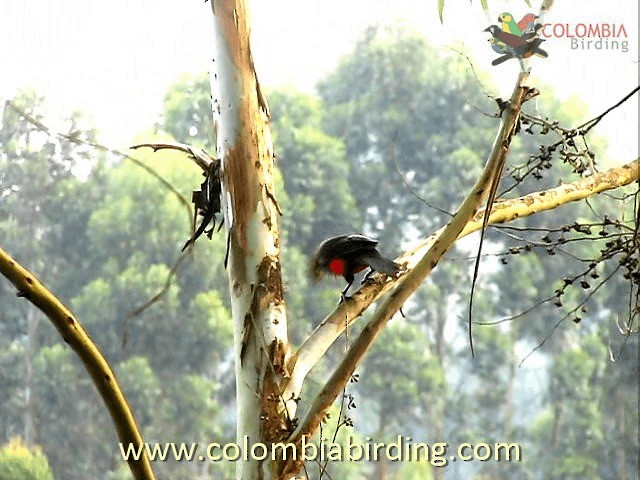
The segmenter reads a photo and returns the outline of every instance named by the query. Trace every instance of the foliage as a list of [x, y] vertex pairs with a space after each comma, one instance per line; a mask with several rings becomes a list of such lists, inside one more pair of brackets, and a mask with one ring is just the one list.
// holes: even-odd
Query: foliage
[[[346, 393], [355, 406], [339, 417], [337, 405], [323, 433], [332, 437], [336, 425], [348, 417], [357, 427], [340, 427], [339, 436], [371, 433], [381, 442], [407, 432], [420, 441], [518, 441], [526, 447], [522, 465], [450, 464], [447, 471], [460, 478], [622, 478], [635, 467], [637, 407], [637, 336], [620, 338], [613, 318], [623, 316], [625, 281], [617, 274], [592, 297], [581, 323], [558, 322], [558, 310], [549, 300], [526, 316], [517, 315], [561, 286], [564, 277], [580, 271], [599, 250], [614, 228], [608, 224], [599, 244], [575, 229], [561, 230], [568, 219], [585, 223], [593, 220], [588, 208], [579, 206], [515, 224], [519, 227], [550, 228], [556, 254], [550, 254], [541, 234], [507, 230], [489, 233], [475, 301], [474, 320], [494, 325], [474, 325], [476, 357], [470, 358], [465, 323], [473, 240], [452, 252], [402, 310], [406, 318], [395, 319], [369, 354]], [[71, 306], [115, 368], [147, 441], [224, 442], [233, 440], [233, 400], [232, 335], [224, 260], [225, 235], [201, 238], [182, 261], [180, 250], [190, 235], [191, 217], [184, 204], [138, 165], [44, 133], [12, 110], [5, 107], [0, 135], [0, 245], [26, 264]], [[367, 29], [355, 47], [318, 86], [318, 96], [283, 89], [269, 92], [279, 174], [276, 194], [283, 210], [283, 273], [291, 340], [297, 345], [338, 301], [341, 279], [311, 285], [306, 274], [308, 254], [328, 235], [360, 230], [379, 237], [383, 253], [391, 255], [443, 224], [479, 171], [495, 133], [495, 103], [481, 95], [467, 64], [437, 51], [420, 36], [395, 27]], [[0, 281], [0, 437], [6, 440], [24, 429], [25, 417], [37, 420], [34, 434], [59, 478], [127, 478], [107, 415], [78, 361], [37, 313]], [[209, 148], [213, 143], [208, 78], [183, 76], [168, 90], [159, 136], [144, 134], [143, 141], [176, 140]], [[134, 154], [188, 198], [203, 180], [197, 168], [179, 155], [145, 149]], [[232, 465], [206, 465], [164, 462], [155, 465], [161, 478], [230, 478]], [[542, 114], [569, 126], [585, 119], [583, 107], [572, 100], [568, 106], [542, 95], [539, 107]], [[539, 180], [527, 178], [512, 189], [510, 196], [546, 187], [574, 173], [555, 156]], [[522, 132], [508, 162], [515, 167], [550, 139], [535, 128], [532, 134]], [[43, 124], [43, 99], [27, 91], [13, 101]], [[422, 463], [388, 470], [402, 478], [438, 478], [439, 472]], [[329, 465], [332, 478], [361, 478], [368, 465]], [[68, 120], [83, 140], [95, 137], [78, 113]], [[303, 395], [311, 396], [328, 368], [316, 367]], [[616, 203], [604, 198], [592, 204], [597, 212], [615, 212]], [[329, 352], [327, 363], [335, 362], [349, 338], [345, 337]], [[130, 314], [162, 290], [160, 298], [137, 315]], [[580, 302], [579, 292], [567, 290], [564, 303]], [[523, 357], [550, 335], [549, 339], [518, 369]], [[614, 271], [611, 264], [597, 268], [601, 279]], [[610, 343], [619, 363], [607, 361]], [[319, 466], [306, 465], [316, 475]]]
[[0, 451], [0, 477], [4, 480], [54, 480], [53, 474], [46, 458], [42, 453], [40, 449], [36, 447], [32, 448], [27, 447], [18, 436], [10, 440], [8, 444], [4, 445]]
[[209, 79], [207, 73], [196, 76], [187, 74], [180, 77], [170, 89], [165, 98], [165, 105], [162, 124], [157, 126], [168, 133], [174, 138], [182, 142], [207, 148], [215, 144], [213, 128]]
[[383, 28], [371, 27], [362, 36], [352, 55], [342, 59], [336, 70], [317, 86], [326, 107], [324, 122], [326, 130], [345, 141], [347, 156], [353, 165], [349, 177], [349, 185], [355, 196], [358, 210], [364, 213], [365, 228], [385, 243], [396, 248], [413, 227], [433, 229], [448, 217], [418, 199], [405, 187], [402, 176], [415, 188], [419, 197], [446, 210], [451, 210], [460, 200], [459, 192], [469, 189], [480, 170], [484, 153], [489, 150], [494, 123], [471, 107], [485, 105], [487, 100], [477, 96], [476, 80], [469, 75], [458, 74], [460, 64], [432, 49], [423, 37], [407, 33], [396, 27]]

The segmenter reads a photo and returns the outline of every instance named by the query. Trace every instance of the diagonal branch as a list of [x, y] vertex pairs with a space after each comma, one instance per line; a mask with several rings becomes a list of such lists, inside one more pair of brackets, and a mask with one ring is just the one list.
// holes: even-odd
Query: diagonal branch
[[208, 154], [204, 149], [185, 144], [178, 142], [163, 142], [161, 143], [144, 143], [131, 146], [130, 148], [134, 150], [136, 149], [145, 147], [152, 148], [155, 152], [159, 150], [167, 149], [179, 151], [188, 155], [204, 172], [208, 171], [210, 165], [215, 159]]
[[[528, 72], [521, 72], [508, 106], [504, 111], [499, 130], [489, 158], [481, 176], [448, 225], [441, 231], [429, 249], [413, 268], [392, 283], [397, 286], [393, 292], [379, 308], [354, 342], [342, 361], [325, 385], [312, 405], [306, 417], [290, 437], [290, 441], [297, 442], [304, 436], [312, 435], [317, 428], [329, 407], [350, 378], [353, 372], [388, 321], [437, 264], [440, 259], [453, 244], [466, 225], [472, 218], [488, 194], [491, 185], [497, 174], [503, 168], [511, 141], [517, 131], [519, 114], [522, 104], [528, 97], [530, 89], [522, 85], [528, 76]], [[311, 341], [301, 347], [294, 370], [293, 381], [300, 381], [296, 374], [296, 368], [303, 371], [312, 366], [311, 362], [305, 364], [301, 362], [301, 354], [305, 361], [313, 360], [324, 348], [309, 350]]]
[[[140, 160], [119, 150], [105, 146], [105, 145], [92, 141], [83, 140], [78, 137], [78, 132], [73, 132], [69, 134], [58, 132], [53, 132], [45, 125], [30, 115], [14, 103], [10, 101], [4, 102], [18, 114], [41, 131], [49, 136], [54, 136], [76, 144], [88, 146], [104, 152], [108, 152], [120, 157], [125, 158], [144, 170], [156, 179], [175, 195], [178, 200], [186, 209], [190, 220], [192, 216], [191, 205], [175, 186], [152, 168]], [[194, 157], [195, 162], [200, 164], [195, 154], [190, 152]], [[146, 146], [146, 144], [137, 146]]]
[[[291, 361], [291, 377], [284, 391], [284, 398], [296, 398], [301, 389], [305, 377], [344, 330], [349, 325], [359, 317], [367, 307], [399, 282], [403, 276], [390, 283], [384, 283], [380, 275], [373, 277], [373, 281], [357, 291], [349, 300], [340, 304], [335, 311], [328, 315], [307, 339], [294, 355]], [[493, 148], [483, 174], [469, 196], [477, 195], [478, 207], [488, 194], [491, 183], [495, 178], [495, 172], [502, 169], [511, 137], [515, 131], [521, 104], [530, 89], [521, 86], [529, 73], [521, 72], [512, 96], [510, 106], [503, 110], [503, 116]], [[418, 261], [415, 257], [409, 258], [405, 255], [397, 261], [401, 263], [405, 262], [408, 268], [414, 267]], [[423, 256], [427, 250], [422, 250]], [[487, 184], [481, 183], [486, 180]]]
[[[448, 247], [447, 242], [451, 241], [451, 234], [456, 230], [453, 226], [455, 217], [450, 224], [436, 232], [415, 249], [399, 259], [412, 265], [415, 257], [422, 257], [415, 267], [405, 275], [396, 289], [376, 311], [371, 321], [367, 324], [346, 355], [342, 363], [331, 377], [314, 403], [308, 415], [291, 437], [294, 441], [313, 432], [324, 413], [344, 384], [348, 381], [360, 360], [391, 317], [422, 282]], [[562, 205], [587, 198], [601, 192], [625, 186], [640, 180], [640, 157], [628, 164], [567, 184], [548, 190], [536, 192], [523, 197], [495, 203], [487, 224], [502, 223], [556, 208]], [[479, 210], [458, 233], [457, 239], [481, 229], [483, 225], [484, 210]], [[393, 287], [391, 282], [383, 286], [376, 284], [377, 290], [375, 299]]]
[[[71, 311], [67, 308], [32, 274], [0, 248], [0, 272], [18, 288], [18, 296], [26, 298], [49, 318], [59, 332], [63, 339], [76, 353], [82, 361], [110, 414], [122, 446], [126, 450], [131, 445], [135, 450], [143, 445], [143, 440], [129, 406], [112, 369], [98, 348]], [[136, 480], [151, 480], [155, 479], [145, 448], [141, 450], [143, 455], [137, 460], [131, 456], [126, 460]]]
[[[532, 193], [525, 196], [495, 203], [488, 221], [488, 225], [507, 222], [520, 218], [556, 208], [562, 205], [587, 198], [595, 194], [621, 187], [640, 180], [640, 158], [629, 163], [552, 189]], [[367, 284], [352, 296], [350, 301], [341, 303], [336, 310], [327, 316], [303, 344], [295, 355], [297, 361], [293, 372], [292, 381], [301, 383], [314, 365], [313, 360], [320, 357], [342, 333], [346, 327], [356, 320], [369, 305], [393, 288], [395, 283], [372, 282]], [[397, 259], [397, 263], [404, 263], [411, 269], [428, 250], [442, 233], [442, 228], [432, 234], [418, 245]], [[483, 221], [484, 209], [480, 209], [460, 233], [459, 239], [480, 229]]]

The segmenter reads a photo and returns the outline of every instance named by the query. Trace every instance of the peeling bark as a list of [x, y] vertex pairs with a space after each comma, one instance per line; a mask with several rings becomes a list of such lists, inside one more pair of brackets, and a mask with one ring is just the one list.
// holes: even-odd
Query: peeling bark
[[[228, 269], [234, 330], [237, 407], [237, 443], [241, 446], [246, 436], [251, 444], [279, 441], [292, 430], [291, 419], [295, 413], [295, 402], [289, 402], [289, 411], [285, 406], [280, 389], [281, 380], [287, 376], [289, 348], [280, 264], [279, 207], [275, 198], [272, 173], [274, 158], [268, 119], [269, 110], [258, 83], [251, 54], [246, 6], [243, 0], [212, 0], [216, 38], [216, 51], [212, 81], [213, 110], [222, 170], [222, 204], [228, 231], [229, 265]], [[271, 478], [273, 469], [269, 461], [246, 460], [236, 464], [236, 477], [244, 480]]]
[[[215, 71], [212, 76], [213, 108], [222, 176], [222, 201], [229, 242], [229, 279], [234, 329], [237, 401], [237, 441], [241, 446], [245, 437], [249, 437], [249, 444], [288, 441], [296, 444], [299, 453], [301, 440], [313, 435], [327, 410], [379, 333], [394, 313], [436, 265], [448, 248], [459, 238], [492, 223], [505, 222], [574, 201], [637, 179], [637, 162], [629, 164], [630, 171], [621, 168], [548, 191], [505, 202], [498, 202], [478, 211], [482, 202], [497, 186], [512, 137], [517, 133], [520, 105], [532, 94], [532, 90], [522, 85], [528, 73], [521, 74], [504, 117], [484, 172], [449, 225], [427, 238], [424, 243], [398, 260], [408, 267], [403, 274], [387, 282], [377, 275], [324, 321], [294, 355], [290, 353], [280, 266], [279, 208], [274, 192], [272, 171], [274, 159], [268, 120], [269, 111], [258, 82], [251, 55], [246, 7], [243, 0], [212, 0], [216, 37]], [[317, 398], [313, 399], [308, 416], [297, 425], [295, 418], [297, 402], [305, 377], [343, 330], [374, 301], [390, 289], [396, 289], [381, 304], [371, 320], [352, 344], [346, 359], [337, 367]], [[276, 462], [251, 460], [238, 462], [236, 476], [243, 479], [289, 479], [302, 469], [302, 459]], [[547, 8], [553, 2], [545, 0]]]

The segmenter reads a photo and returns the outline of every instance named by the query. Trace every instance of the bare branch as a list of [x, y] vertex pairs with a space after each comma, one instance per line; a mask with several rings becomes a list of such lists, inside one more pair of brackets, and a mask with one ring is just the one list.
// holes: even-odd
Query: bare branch
[[52, 133], [49, 128], [31, 116], [11, 101], [5, 103], [39, 130], [50, 136], [55, 136], [73, 143], [84, 145], [125, 158], [141, 168], [154, 177], [173, 193], [179, 201], [187, 210], [190, 221], [192, 216], [191, 205], [183, 195], [172, 184], [153, 169], [140, 160], [125, 153], [119, 150], [111, 148], [96, 142], [91, 142], [80, 139], [77, 135], [78, 131], [70, 134], [59, 133]]
[[401, 180], [406, 187], [412, 195], [429, 207], [438, 211], [450, 217], [454, 216], [452, 213], [444, 209], [433, 204], [428, 201], [423, 197], [413, 188], [404, 174], [401, 170], [396, 157], [394, 148], [397, 135], [396, 131], [390, 147], [390, 156], [397, 172]]
[[[536, 192], [519, 198], [497, 202], [493, 207], [487, 224], [505, 223], [513, 220], [556, 208], [562, 205], [587, 198], [598, 193], [625, 186], [640, 179], [640, 158], [627, 164], [548, 190]], [[346, 326], [352, 324], [370, 304], [377, 300], [395, 286], [403, 277], [391, 282], [382, 282], [383, 276], [376, 275], [347, 301], [340, 304], [337, 309], [325, 318], [294, 355], [295, 365], [293, 369], [290, 383], [286, 391], [295, 391], [295, 385], [301, 385], [305, 377], [335, 340], [340, 336]], [[432, 234], [419, 245], [395, 260], [398, 263], [405, 263], [410, 270], [417, 264], [417, 260], [425, 254], [442, 234], [443, 228]], [[459, 239], [480, 229], [483, 223], [484, 209], [480, 209], [462, 230]]]
[[[557, 134], [560, 138], [551, 144], [540, 146], [540, 153], [530, 156], [526, 162], [510, 168], [510, 175], [515, 181], [500, 194], [503, 195], [516, 188], [527, 176], [532, 175], [537, 179], [541, 178], [543, 170], [551, 168], [553, 155], [557, 153], [563, 161], [571, 165], [575, 173], [582, 174], [586, 172], [595, 173], [595, 155], [590, 149], [585, 136], [608, 114], [626, 102], [640, 91], [640, 86], [633, 89], [615, 104], [608, 108], [601, 114], [573, 128], [561, 127], [558, 122], [532, 115], [525, 112], [522, 113], [523, 123], [529, 126], [523, 130], [529, 133], [533, 133], [533, 126], [540, 127], [540, 133], [544, 135], [551, 131]], [[577, 139], [581, 142], [582, 146], [578, 148]]]
[[517, 131], [517, 124], [521, 106], [530, 93], [530, 89], [521, 85], [529, 74], [523, 71], [519, 77], [508, 108], [505, 112], [491, 153], [481, 176], [448, 225], [441, 230], [427, 251], [411, 270], [409, 270], [393, 283], [396, 287], [394, 291], [375, 312], [373, 317], [364, 328], [351, 347], [348, 353], [327, 382], [312, 405], [306, 417], [290, 437], [290, 441], [297, 442], [304, 436], [311, 435], [317, 428], [327, 410], [344, 386], [349, 380], [355, 369], [386, 324], [438, 263], [444, 254], [453, 244], [490, 192], [491, 186], [502, 170], [511, 141]]
[[128, 328], [129, 320], [141, 314], [148, 308], [160, 300], [169, 290], [171, 286], [173, 278], [176, 274], [179, 267], [184, 260], [190, 254], [190, 250], [180, 254], [177, 260], [175, 261], [170, 270], [161, 289], [152, 297], [143, 304], [136, 307], [125, 316], [124, 321], [124, 331], [122, 341], [122, 347], [126, 346], [129, 337]]
[[203, 149], [186, 144], [175, 142], [165, 142], [161, 143], [146, 143], [134, 145], [129, 148], [136, 149], [145, 147], [152, 148], [155, 152], [159, 150], [166, 149], [176, 150], [185, 153], [204, 171], [208, 171], [210, 164], [217, 160], [212, 157]]
[[[122, 446], [126, 449], [130, 444], [136, 448], [143, 444], [143, 439], [124, 395], [114, 373], [106, 359], [70, 310], [66, 307], [32, 274], [0, 248], [0, 271], [18, 290], [18, 296], [25, 298], [39, 309], [49, 318], [64, 340], [76, 353], [83, 363], [110, 414]], [[130, 456], [127, 462], [136, 480], [151, 480], [155, 479], [146, 450], [142, 448], [142, 457], [137, 460]]]

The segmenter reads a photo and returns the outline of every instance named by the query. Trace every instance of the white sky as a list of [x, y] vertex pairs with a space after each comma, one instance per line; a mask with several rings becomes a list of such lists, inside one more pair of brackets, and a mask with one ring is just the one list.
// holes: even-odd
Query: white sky
[[[167, 88], [183, 73], [197, 73], [208, 70], [212, 54], [212, 15], [209, 4], [199, 0], [114, 0], [107, 2], [83, 0], [0, 0], [0, 100], [11, 98], [18, 88], [33, 87], [46, 98], [54, 115], [78, 109], [89, 115], [99, 130], [99, 140], [113, 147], [126, 147], [137, 134], [148, 129], [158, 117]], [[518, 19], [529, 11], [522, 0], [489, 0], [490, 21], [481, 10], [479, 0], [445, 0], [445, 25], [440, 25], [434, 0], [254, 0], [250, 4], [255, 62], [261, 83], [267, 87], [290, 85], [311, 92], [316, 81], [334, 68], [339, 57], [349, 52], [361, 31], [370, 24], [399, 21], [427, 35], [438, 48], [452, 46], [469, 52], [474, 59], [476, 69], [489, 72], [502, 89], [497, 93], [504, 97], [509, 94], [520, 66], [512, 59], [496, 68], [489, 64], [496, 56], [487, 43], [490, 34], [481, 31], [496, 20], [499, 13], [509, 11]], [[551, 84], [558, 96], [576, 95], [589, 104], [591, 113], [596, 114], [619, 99], [638, 84], [638, 5], [630, 0], [589, 1], [557, 0], [546, 21], [551, 23], [624, 24], [630, 51], [624, 53], [619, 50], [571, 50], [568, 38], [549, 39], [543, 45], [550, 58], [534, 60], [531, 85]], [[598, 127], [601, 134], [608, 135], [615, 163], [626, 162], [638, 154], [638, 106], [637, 97], [626, 108], [614, 113]], [[535, 12], [540, 1], [532, 0]]]

